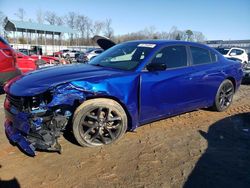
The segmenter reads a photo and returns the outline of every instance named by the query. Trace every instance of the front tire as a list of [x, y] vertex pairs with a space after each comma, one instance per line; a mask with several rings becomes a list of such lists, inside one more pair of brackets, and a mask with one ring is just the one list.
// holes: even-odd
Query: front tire
[[87, 101], [86, 101], [78, 107], [74, 114], [73, 121], [73, 133], [78, 143], [82, 146], [93, 147], [100, 146], [113, 143], [121, 138], [125, 133], [127, 129], [127, 117], [125, 112], [121, 105], [115, 101], [110, 99], [92, 99]]
[[233, 83], [230, 80], [226, 79], [221, 84], [218, 90], [216, 95], [215, 100], [213, 107], [214, 110], [220, 112], [224, 111], [229, 108], [229, 107], [232, 103], [233, 97], [235, 91]]

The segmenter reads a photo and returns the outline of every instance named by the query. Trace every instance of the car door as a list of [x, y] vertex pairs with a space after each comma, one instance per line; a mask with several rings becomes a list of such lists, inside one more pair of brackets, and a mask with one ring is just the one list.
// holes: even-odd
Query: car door
[[203, 107], [212, 105], [217, 91], [220, 84], [224, 79], [225, 76], [223, 72], [223, 67], [222, 63], [218, 61], [218, 56], [213, 52], [207, 49], [195, 46], [190, 46], [191, 62], [191, 64], [195, 71], [194, 72], [191, 76], [194, 82], [194, 86], [197, 88], [196, 97], [201, 99], [201, 104], [200, 102], [199, 107]]
[[192, 76], [194, 72], [194, 68], [189, 66], [189, 58], [186, 46], [179, 45], [177, 46], [169, 46], [163, 48], [155, 54], [155, 56], [150, 63], [153, 64], [155, 63], [166, 64], [167, 69], [162, 71], [150, 71], [144, 70], [141, 74], [140, 108], [140, 123], [145, 123], [154, 119], [158, 119], [162, 117], [170, 116], [193, 109], [199, 103], [199, 99], [196, 96], [196, 87], [194, 86]]

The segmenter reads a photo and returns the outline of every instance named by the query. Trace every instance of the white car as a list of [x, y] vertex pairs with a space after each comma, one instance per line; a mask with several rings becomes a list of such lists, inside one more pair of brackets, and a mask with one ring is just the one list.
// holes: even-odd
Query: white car
[[248, 56], [245, 50], [241, 48], [237, 48], [233, 47], [234, 48], [216, 48], [216, 50], [220, 52], [224, 57], [229, 58], [235, 58], [241, 60], [241, 63], [246, 64], [248, 63]]
[[79, 53], [80, 53], [80, 51], [74, 50], [70, 51], [68, 51], [63, 53], [62, 56], [62, 57], [70, 59], [68, 58], [70, 58], [74, 59], [76, 54]]
[[90, 61], [91, 59], [97, 56], [103, 52], [105, 50], [101, 49], [91, 49], [87, 51], [86, 51], [83, 57], [83, 61], [86, 62]]

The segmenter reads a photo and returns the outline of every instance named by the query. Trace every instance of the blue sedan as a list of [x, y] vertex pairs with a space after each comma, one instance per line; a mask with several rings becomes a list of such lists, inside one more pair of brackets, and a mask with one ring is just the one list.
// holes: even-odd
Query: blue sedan
[[78, 143], [83, 146], [94, 147], [112, 143], [122, 137], [127, 130], [133, 130], [143, 124], [198, 109], [210, 107], [217, 111], [224, 111], [232, 104], [233, 96], [240, 86], [243, 74], [241, 64], [235, 61], [227, 60], [215, 50], [202, 44], [180, 41], [152, 40], [144, 40], [127, 42], [115, 45], [107, 50], [87, 64], [69, 65], [39, 70], [11, 80], [5, 87], [6, 97], [4, 106], [6, 115], [5, 130], [9, 139], [20, 146], [26, 153], [33, 156], [36, 149], [55, 151], [61, 152], [61, 147], [57, 140], [67, 127], [71, 128]]

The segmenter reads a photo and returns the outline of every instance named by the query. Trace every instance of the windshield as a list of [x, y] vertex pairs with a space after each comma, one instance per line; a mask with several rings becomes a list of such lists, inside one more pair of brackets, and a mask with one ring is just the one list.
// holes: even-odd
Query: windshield
[[157, 45], [153, 44], [144, 44], [138, 42], [135, 42], [131, 43], [125, 43], [117, 45], [114, 46], [101, 54], [89, 62], [89, 64], [94, 65], [113, 68], [124, 70], [132, 70], [136, 68], [148, 55], [152, 49]]
[[229, 51], [229, 49], [219, 48], [217, 48], [215, 49], [223, 55], [226, 55]]

